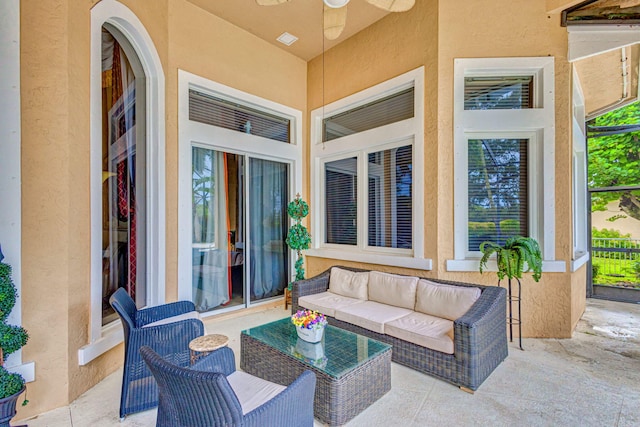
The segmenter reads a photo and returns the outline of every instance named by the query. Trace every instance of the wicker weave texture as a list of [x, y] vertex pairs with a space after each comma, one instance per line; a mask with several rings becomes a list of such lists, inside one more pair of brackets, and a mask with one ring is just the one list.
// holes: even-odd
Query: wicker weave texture
[[206, 427], [223, 426], [262, 427], [267, 426], [290, 427], [313, 427], [313, 399], [316, 380], [314, 374], [308, 371], [303, 372], [292, 381], [282, 385], [289, 385], [286, 389], [262, 405], [247, 414], [243, 414], [240, 402], [228, 382], [226, 377], [235, 371], [235, 359], [233, 351], [227, 347], [220, 348], [199, 360], [194, 366], [186, 368], [173, 365], [161, 357], [149, 347], [145, 346], [140, 350], [141, 354], [157, 381], [160, 392], [160, 401], [158, 410], [157, 427]]
[[314, 414], [317, 419], [332, 426], [345, 424], [389, 391], [391, 387], [391, 348], [365, 362], [339, 378], [335, 378], [318, 369], [312, 367], [257, 340], [246, 334], [241, 334], [241, 368], [251, 374], [276, 383], [285, 383], [296, 377], [304, 370], [311, 369], [316, 375], [317, 380], [314, 403]]
[[[481, 296], [462, 317], [454, 321], [454, 354], [450, 355], [415, 344], [387, 335], [379, 333], [327, 316], [329, 324], [393, 345], [393, 361], [460, 386], [476, 391], [482, 383], [508, 355], [508, 347], [505, 323], [506, 319], [506, 290], [502, 288], [428, 278], [431, 281], [455, 286], [476, 287], [481, 290]], [[328, 291], [331, 268], [315, 277], [292, 283], [292, 314], [300, 308], [298, 299], [302, 296]], [[364, 272], [368, 270], [342, 266], [337, 266], [351, 271]]]
[[189, 319], [156, 326], [143, 328], [144, 324], [196, 310], [194, 304], [183, 301], [137, 310], [135, 304], [125, 290], [121, 288], [110, 297], [110, 303], [119, 316], [123, 324], [125, 349], [120, 407], [119, 414], [122, 419], [128, 414], [155, 408], [158, 404], [158, 391], [156, 382], [140, 355], [139, 349], [143, 346], [148, 346], [172, 363], [181, 366], [188, 366], [190, 362], [190, 353], [188, 345], [191, 340], [204, 334], [204, 325], [199, 319]]

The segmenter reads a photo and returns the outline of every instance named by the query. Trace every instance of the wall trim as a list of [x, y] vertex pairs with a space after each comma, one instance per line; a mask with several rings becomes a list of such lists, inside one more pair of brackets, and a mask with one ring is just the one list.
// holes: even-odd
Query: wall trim
[[[12, 278], [18, 292], [16, 304], [8, 318], [8, 323], [22, 325], [21, 280], [21, 134], [20, 69], [20, 0], [5, 0], [0, 3], [0, 67], [3, 71], [0, 81], [0, 148], [0, 198], [3, 207], [0, 211], [0, 243], [7, 262], [12, 268]], [[7, 358], [6, 366], [9, 371], [21, 373], [27, 382], [35, 380], [35, 366], [33, 362], [22, 364], [22, 350], [18, 350]]]

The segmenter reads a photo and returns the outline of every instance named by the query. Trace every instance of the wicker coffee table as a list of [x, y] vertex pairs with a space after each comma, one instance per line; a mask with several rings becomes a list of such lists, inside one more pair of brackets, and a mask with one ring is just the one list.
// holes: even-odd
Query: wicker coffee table
[[240, 368], [248, 373], [279, 384], [288, 385], [293, 381], [305, 370], [310, 370], [316, 373], [317, 381], [314, 403], [314, 416], [321, 421], [330, 425], [341, 425], [346, 423], [385, 394], [391, 387], [391, 346], [369, 338], [331, 326], [326, 326], [325, 335], [322, 342], [317, 344], [310, 344], [299, 339], [289, 317], [277, 321], [242, 331]]

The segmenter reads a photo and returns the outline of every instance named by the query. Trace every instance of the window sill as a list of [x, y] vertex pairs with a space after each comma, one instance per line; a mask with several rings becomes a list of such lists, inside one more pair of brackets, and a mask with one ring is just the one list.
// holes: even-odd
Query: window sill
[[10, 361], [8, 359], [6, 367], [7, 371], [20, 374], [25, 380], [26, 384], [27, 383], [35, 381], [35, 362], [29, 362], [11, 366], [9, 364]]
[[105, 353], [124, 341], [123, 330], [119, 321], [118, 321], [104, 327], [102, 333], [102, 337], [95, 341], [82, 347], [78, 351], [78, 362], [80, 366], [86, 365], [101, 355]]
[[[447, 260], [446, 265], [447, 271], [466, 272], [479, 272], [479, 260], [475, 259], [466, 259], [464, 260]], [[564, 261], [550, 260], [552, 261], [543, 261], [543, 272], [552, 273], [562, 273], [566, 272], [566, 262]], [[497, 271], [497, 266], [495, 260], [489, 260], [486, 271]]]
[[580, 254], [576, 254], [577, 258], [571, 261], [571, 272], [574, 272], [581, 268], [582, 266], [588, 262], [590, 258], [590, 254], [588, 253], [589, 252], [585, 253], [584, 252]]
[[418, 258], [407, 256], [384, 254], [379, 254], [356, 252], [335, 250], [333, 249], [312, 249], [304, 252], [305, 255], [315, 257], [360, 262], [371, 264], [384, 265], [424, 270], [432, 270], [432, 259]]

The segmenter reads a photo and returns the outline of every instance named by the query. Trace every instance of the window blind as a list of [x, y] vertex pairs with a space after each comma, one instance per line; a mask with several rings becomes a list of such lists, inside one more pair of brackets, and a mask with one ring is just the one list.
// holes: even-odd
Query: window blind
[[344, 112], [334, 115], [323, 120], [323, 141], [330, 141], [345, 136], [364, 131], [414, 117], [414, 88], [412, 87], [388, 96], [354, 108]]
[[412, 153], [411, 146], [397, 148], [371, 153], [368, 156], [368, 245], [378, 247], [412, 249]]
[[468, 142], [468, 251], [479, 251], [480, 244], [485, 240], [503, 245], [507, 238], [514, 236], [528, 236], [529, 211], [528, 200], [528, 139], [473, 139]]
[[464, 110], [470, 110], [522, 109], [528, 109], [533, 108], [533, 76], [506, 76], [504, 77], [465, 77], [464, 96]]
[[189, 120], [220, 127], [240, 132], [259, 136], [286, 143], [291, 143], [291, 120], [281, 117], [224, 99], [190, 89], [189, 94]]
[[325, 209], [326, 215], [325, 230], [325, 242], [334, 244], [357, 245], [357, 157], [348, 158], [325, 163]]

